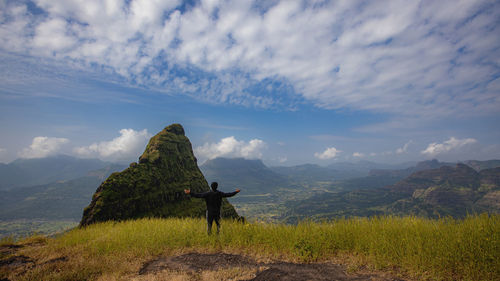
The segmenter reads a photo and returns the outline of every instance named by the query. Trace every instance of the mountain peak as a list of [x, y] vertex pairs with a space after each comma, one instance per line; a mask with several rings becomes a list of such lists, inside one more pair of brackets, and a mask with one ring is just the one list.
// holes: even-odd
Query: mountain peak
[[185, 134], [185, 132], [181, 124], [175, 123], [164, 128], [164, 131], [178, 135], [180, 135], [184, 136]]
[[428, 160], [422, 161], [417, 163], [414, 170], [417, 171], [427, 170], [432, 169], [437, 169], [443, 166], [456, 166], [452, 163], [440, 162], [436, 159], [431, 159], [433, 160]]
[[[184, 194], [183, 189], [190, 189], [195, 192], [208, 191], [208, 184], [198, 167], [192, 150], [192, 146], [181, 125], [174, 124], [169, 126], [151, 138], [138, 163], [133, 165], [119, 173], [114, 173], [103, 182], [94, 195], [91, 204], [85, 209], [81, 222], [82, 226], [101, 221], [112, 220], [121, 220], [145, 217], [172, 217], [201, 216], [205, 213], [203, 203], [191, 201], [189, 197]], [[237, 218], [238, 216], [232, 205], [225, 200], [222, 209], [222, 216]]]
[[[160, 132], [156, 135], [151, 138], [144, 152], [139, 159], [139, 163], [153, 163], [160, 164], [164, 160], [168, 159], [169, 156], [176, 155], [179, 151], [179, 145], [187, 141], [189, 143], [189, 147], [191, 150], [191, 144], [185, 135], [183, 127], [179, 124], [173, 124], [166, 127]], [[196, 163], [196, 158], [191, 154], [194, 160]]]

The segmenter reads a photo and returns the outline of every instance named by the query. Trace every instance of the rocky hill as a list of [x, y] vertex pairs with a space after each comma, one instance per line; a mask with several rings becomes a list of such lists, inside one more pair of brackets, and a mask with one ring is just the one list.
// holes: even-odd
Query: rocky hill
[[500, 167], [500, 160], [488, 160], [484, 161], [472, 160], [468, 160], [463, 163], [471, 167], [477, 171], [481, 171], [486, 169], [490, 169], [498, 167]]
[[415, 172], [405, 179], [397, 183], [391, 187], [392, 191], [407, 193], [413, 194], [417, 189], [424, 189], [433, 186], [437, 186], [462, 187], [475, 190], [479, 187], [479, 173], [470, 167], [464, 164], [457, 164], [455, 167], [443, 166], [437, 169], [432, 169]]
[[370, 176], [387, 176], [398, 177], [401, 179], [405, 178], [416, 172], [433, 169], [437, 169], [443, 166], [455, 166], [456, 163], [441, 162], [436, 159], [428, 160], [419, 162], [414, 166], [409, 167], [405, 169], [374, 169], [370, 171]]
[[433, 169], [416, 172], [393, 185], [382, 188], [370, 189], [361, 189], [345, 192], [318, 194], [309, 199], [293, 202], [287, 202], [288, 211], [283, 218], [290, 222], [294, 222], [298, 219], [309, 217], [322, 219], [347, 216], [398, 215], [415, 215], [434, 218], [442, 216], [464, 217], [468, 214], [485, 212], [494, 213], [500, 213], [500, 168], [486, 169], [479, 172], [464, 164], [458, 164], [454, 167], [444, 166], [437, 169]]
[[[93, 197], [89, 206], [85, 208], [80, 225], [83, 226], [101, 221], [131, 219], [145, 217], [180, 217], [203, 216], [205, 212], [205, 203], [198, 199], [192, 199], [183, 193], [183, 189], [190, 189], [195, 192], [209, 191], [208, 184], [198, 167], [196, 158], [193, 153], [191, 143], [185, 135], [183, 127], [177, 123], [169, 126], [150, 139], [148, 144], [138, 163], [131, 163], [130, 167], [119, 173], [113, 173], [100, 185]], [[232, 205], [225, 200], [222, 209], [222, 217], [228, 217], [237, 218], [238, 216]]]
[[464, 164], [459, 163], [454, 167], [444, 166], [438, 169], [427, 170], [415, 173], [406, 179], [390, 187], [391, 192], [406, 194], [405, 198], [398, 201], [391, 205], [388, 210], [395, 213], [407, 213], [423, 215], [431, 217], [450, 215], [456, 217], [463, 217], [471, 213], [489, 212], [496, 213], [500, 212], [499, 204], [500, 202], [500, 168], [488, 169], [478, 172], [472, 168]]

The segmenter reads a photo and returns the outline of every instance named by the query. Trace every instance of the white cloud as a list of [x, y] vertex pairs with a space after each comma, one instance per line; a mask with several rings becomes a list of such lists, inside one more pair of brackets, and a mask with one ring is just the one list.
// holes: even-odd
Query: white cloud
[[51, 53], [61, 51], [70, 48], [77, 43], [77, 38], [74, 37], [67, 34], [67, 25], [65, 20], [60, 18], [56, 18], [40, 23], [36, 28], [33, 44], [38, 50]]
[[457, 139], [453, 137], [452, 136], [449, 140], [445, 141], [442, 143], [433, 143], [429, 144], [427, 148], [425, 150], [421, 151], [421, 153], [429, 156], [433, 156], [444, 153], [449, 152], [453, 150], [459, 149], [469, 144], [472, 144], [477, 142], [477, 140], [473, 138], [459, 139]]
[[0, 148], [0, 154], [6, 152], [6, 149], [2, 148]]
[[354, 157], [361, 158], [365, 156], [365, 154], [359, 152], [355, 152], [351, 155]]
[[47, 137], [43, 136], [33, 137], [32, 143], [29, 147], [22, 150], [19, 154], [20, 157], [25, 158], [41, 158], [53, 155], [58, 153], [63, 145], [69, 143], [69, 140], [65, 138]]
[[0, 37], [5, 51], [65, 60], [84, 65], [101, 65], [127, 78], [133, 83], [173, 93], [184, 93], [206, 101], [264, 107], [282, 103], [281, 97], [270, 91], [265, 95], [249, 92], [246, 88], [267, 78], [287, 82], [293, 87], [290, 94], [297, 94], [320, 107], [329, 108], [346, 108], [420, 116], [446, 116], [452, 113], [472, 113], [496, 112], [500, 106], [498, 94], [498, 79], [492, 80], [498, 72], [500, 39], [498, 39], [497, 14], [500, 4], [494, 1], [481, 0], [477, 1], [388, 1], [383, 5], [375, 1], [334, 1], [318, 4], [312, 2], [288, 1], [274, 1], [263, 8], [262, 2], [240, 1], [200, 1], [181, 12], [178, 7], [182, 1], [136, 0], [100, 1], [37, 0], [33, 2], [46, 13], [31, 13], [26, 4], [10, 2], [0, 9]]
[[413, 142], [411, 139], [409, 142], [405, 143], [403, 147], [399, 148], [396, 150], [396, 154], [400, 154], [407, 153], [409, 145], [413, 143]]
[[209, 159], [213, 159], [219, 157], [243, 157], [249, 159], [258, 158], [262, 158], [262, 151], [266, 146], [265, 142], [259, 139], [253, 139], [248, 142], [242, 141], [238, 141], [234, 136], [230, 136], [222, 139], [217, 143], [206, 143], [202, 146], [196, 147], [194, 151], [197, 157], [202, 158]]
[[151, 136], [146, 129], [140, 131], [136, 131], [132, 129], [122, 129], [119, 136], [109, 141], [103, 141], [98, 143], [94, 143], [88, 146], [84, 146], [75, 148], [74, 151], [77, 155], [84, 157], [96, 157], [107, 160], [124, 161], [129, 161], [138, 157], [144, 150], [147, 143]]
[[278, 159], [279, 163], [283, 163], [287, 161], [288, 160], [286, 156], [284, 157], [278, 157]]
[[320, 153], [317, 152], [313, 154], [316, 158], [324, 160], [329, 159], [335, 158], [341, 151], [336, 149], [335, 147], [328, 147], [324, 152]]

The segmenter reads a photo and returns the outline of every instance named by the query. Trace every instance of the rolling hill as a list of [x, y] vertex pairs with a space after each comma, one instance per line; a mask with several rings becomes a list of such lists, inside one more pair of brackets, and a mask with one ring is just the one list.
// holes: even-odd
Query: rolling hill
[[69, 180], [85, 176], [89, 171], [100, 169], [110, 165], [111, 163], [102, 161], [97, 159], [82, 159], [64, 155], [43, 158], [27, 159], [19, 159], [7, 164], [0, 164], [0, 190], [6, 190], [14, 188], [38, 185], [42, 185], [64, 180]]
[[285, 177], [275, 172], [263, 164], [261, 160], [249, 160], [241, 158], [235, 158], [231, 159], [227, 158], [216, 158], [206, 161], [202, 166], [201, 164], [200, 169], [205, 176], [208, 182], [214, 181], [219, 182], [221, 190], [228, 189], [242, 188], [247, 194], [257, 194], [266, 193], [274, 191], [279, 187], [287, 186], [291, 184]]
[[308, 199], [297, 201], [289, 201], [285, 204], [288, 210], [281, 218], [289, 222], [295, 222], [299, 219], [310, 218], [323, 219], [340, 217], [384, 215], [416, 215], [426, 217], [452, 216], [459, 218], [464, 217], [470, 213], [479, 213], [483, 212], [500, 213], [500, 168], [486, 169], [479, 172], [464, 164], [459, 163], [455, 167], [443, 166], [437, 169], [433, 169], [416, 172], [395, 184], [381, 188], [369, 189], [359, 189], [334, 193], [317, 194]]
[[102, 181], [112, 173], [123, 170], [125, 166], [114, 164], [98, 170], [91, 171], [85, 176], [70, 180], [64, 181], [60, 181], [47, 184], [24, 187], [19, 187], [5, 191], [0, 191], [0, 220], [7, 221], [24, 219], [25, 220], [77, 220], [81, 218], [83, 208], [89, 204], [93, 194]]

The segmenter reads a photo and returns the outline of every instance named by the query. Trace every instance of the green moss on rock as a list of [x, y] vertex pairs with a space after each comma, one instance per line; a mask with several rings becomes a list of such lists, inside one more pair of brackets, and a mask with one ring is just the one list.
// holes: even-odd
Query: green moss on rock
[[[205, 215], [205, 204], [199, 200], [193, 199], [183, 193], [183, 189], [190, 189], [195, 192], [209, 191], [208, 183], [199, 169], [189, 140], [185, 135], [184, 130], [180, 124], [172, 124], [150, 139], [148, 144], [138, 163], [133, 165], [121, 172], [110, 175], [99, 187], [93, 197], [89, 206], [84, 209], [83, 216], [79, 225], [83, 226], [102, 221], [132, 219], [146, 217], [197, 217]], [[225, 199], [222, 209], [222, 217], [239, 218], [233, 206]]]

